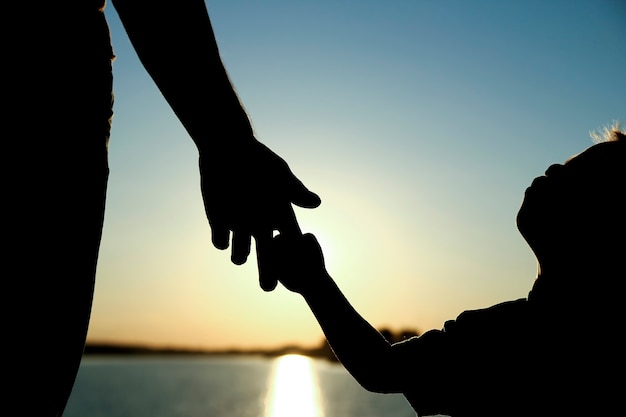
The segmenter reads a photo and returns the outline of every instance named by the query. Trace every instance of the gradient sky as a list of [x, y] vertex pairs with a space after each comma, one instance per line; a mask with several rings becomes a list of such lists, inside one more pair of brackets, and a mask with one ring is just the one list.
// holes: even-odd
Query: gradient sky
[[[536, 260], [515, 228], [515, 219], [525, 188], [552, 163], [560, 162], [592, 145], [589, 133], [619, 120], [626, 124], [626, 2], [619, 0], [434, 1], [418, 0], [359, 1], [207, 0], [207, 4], [225, 66], [253, 122], [257, 137], [284, 158], [299, 178], [323, 199], [318, 210], [296, 210], [303, 231], [316, 233], [324, 249], [329, 272], [362, 315], [377, 327], [425, 329], [439, 328], [462, 311], [527, 296], [536, 275]], [[280, 287], [268, 294], [259, 289], [254, 255], [241, 267], [229, 263], [230, 252], [213, 249], [199, 191], [196, 148], [138, 61], [112, 6], [106, 8], [117, 58], [114, 64], [115, 111], [110, 148], [111, 176], [89, 339], [190, 347], [270, 347], [285, 343], [318, 344], [323, 336], [302, 298]]]

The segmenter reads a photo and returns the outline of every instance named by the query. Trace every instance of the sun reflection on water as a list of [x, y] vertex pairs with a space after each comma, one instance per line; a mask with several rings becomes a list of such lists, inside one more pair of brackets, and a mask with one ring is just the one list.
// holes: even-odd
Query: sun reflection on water
[[303, 355], [289, 354], [277, 358], [274, 365], [266, 402], [266, 412], [265, 417], [323, 417], [323, 412], [319, 398], [319, 393], [316, 378], [311, 359]]

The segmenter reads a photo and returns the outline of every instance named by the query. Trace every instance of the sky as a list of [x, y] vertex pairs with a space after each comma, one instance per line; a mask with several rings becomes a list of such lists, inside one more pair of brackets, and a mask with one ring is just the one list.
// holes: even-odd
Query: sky
[[[316, 234], [323, 248], [329, 272], [356, 309], [376, 328], [427, 330], [440, 327], [461, 312], [527, 296], [537, 274], [536, 259], [514, 226], [525, 188], [551, 164], [562, 162], [593, 144], [589, 133], [626, 118], [626, 2], [619, 0], [527, 0], [518, 2], [443, 0], [319, 0], [314, 2], [275, 0], [210, 0], [206, 1], [224, 64], [253, 124], [257, 138], [286, 160], [295, 175], [323, 199], [319, 209], [295, 209], [302, 231]], [[294, 343], [309, 347], [321, 343], [324, 336], [302, 298], [281, 286], [268, 294], [259, 288], [254, 254], [241, 267], [230, 263], [230, 252], [213, 248], [200, 194], [196, 147], [137, 59], [111, 3], [106, 8], [115, 53], [114, 70], [115, 105], [109, 157], [111, 170], [89, 340], [194, 348], [262, 348]]]

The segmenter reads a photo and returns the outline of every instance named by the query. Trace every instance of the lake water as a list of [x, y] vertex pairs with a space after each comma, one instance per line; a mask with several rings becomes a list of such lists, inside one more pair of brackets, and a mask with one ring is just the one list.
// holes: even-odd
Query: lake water
[[276, 358], [238, 356], [224, 357], [167, 356], [159, 357], [112, 356], [108, 357], [88, 356], [84, 358], [64, 417], [415, 417], [415, 413], [402, 395], [373, 394], [360, 387], [340, 365], [323, 360], [296, 355], [287, 355]]

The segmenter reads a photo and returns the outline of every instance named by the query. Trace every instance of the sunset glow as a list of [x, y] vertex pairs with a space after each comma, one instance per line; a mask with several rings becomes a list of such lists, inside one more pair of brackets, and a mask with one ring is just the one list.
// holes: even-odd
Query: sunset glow
[[285, 355], [276, 359], [268, 393], [266, 413], [265, 417], [324, 417], [319, 400], [319, 393], [311, 359], [305, 356], [297, 355]]
[[[546, 168], [584, 150], [593, 143], [588, 133], [616, 120], [626, 123], [626, 76], [626, 30], [623, 1], [576, 0], [567, 3], [532, 0], [520, 2], [413, 1], [305, 2], [278, 0], [255, 2], [206, 0], [224, 64], [253, 125], [257, 139], [281, 156], [300, 180], [323, 200], [318, 209], [295, 209], [302, 231], [318, 235], [329, 272], [358, 311], [376, 327], [436, 329], [463, 311], [527, 296], [536, 276], [537, 261], [515, 227], [515, 217], [526, 188]], [[199, 348], [272, 347], [287, 344], [317, 345], [322, 339], [320, 328], [302, 298], [280, 286], [268, 294], [259, 288], [254, 249], [245, 265], [231, 264], [229, 250], [214, 249], [199, 187], [198, 150], [138, 60], [111, 3], [105, 8], [116, 58], [113, 64], [115, 103], [109, 151], [110, 178], [88, 340]]]

